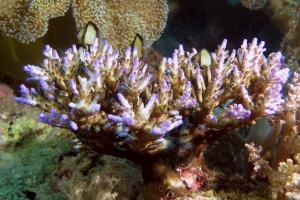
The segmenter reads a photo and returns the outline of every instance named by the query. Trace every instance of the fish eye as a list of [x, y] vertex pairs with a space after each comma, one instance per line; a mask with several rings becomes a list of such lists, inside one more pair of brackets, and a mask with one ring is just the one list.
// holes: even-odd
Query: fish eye
[[159, 189], [161, 191], [164, 189], [160, 186]]

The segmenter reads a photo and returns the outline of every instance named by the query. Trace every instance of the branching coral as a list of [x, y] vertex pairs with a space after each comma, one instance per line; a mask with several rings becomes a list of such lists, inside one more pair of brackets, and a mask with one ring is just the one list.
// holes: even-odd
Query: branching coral
[[185, 52], [181, 45], [174, 52], [172, 58], [165, 58], [156, 66], [157, 74], [149, 73], [147, 64], [138, 59], [136, 47], [132, 50], [128, 46], [122, 57], [106, 42], [102, 43], [96, 38], [89, 50], [79, 49], [74, 45], [66, 51], [64, 56], [60, 57], [57, 52], [47, 45], [43, 54], [47, 57], [41, 66], [28, 65], [23, 68], [32, 76], [28, 80], [37, 82], [38, 87], [34, 89], [21, 85], [21, 97], [15, 97], [16, 101], [41, 108], [45, 112], [39, 114], [40, 121], [56, 126], [72, 130], [78, 136], [73, 142], [76, 148], [82, 148], [129, 159], [143, 166], [143, 176], [146, 187], [146, 196], [150, 199], [157, 199], [164, 196], [173, 197], [183, 195], [192, 190], [200, 189], [211, 172], [206, 164], [203, 152], [207, 144], [214, 142], [216, 138], [235, 128], [251, 123], [260, 117], [276, 113], [278, 106], [284, 102], [280, 93], [282, 86], [288, 78], [288, 69], [281, 69], [281, 53], [271, 53], [268, 58], [264, 57], [264, 42], [257, 44], [257, 38], [247, 45], [246, 39], [237, 51], [233, 50], [230, 55], [226, 49], [226, 40], [219, 46], [215, 53], [211, 53], [211, 64], [203, 69], [198, 64], [191, 61], [196, 52], [195, 48], [192, 52]]
[[71, 5], [76, 25], [78, 29], [83, 28], [89, 21], [93, 21], [100, 29], [104, 37], [108, 37], [113, 41], [113, 45], [119, 49], [130, 44], [137, 33], [141, 34], [145, 40], [151, 44], [159, 38], [166, 25], [168, 10], [167, 0], [148, 0], [144, 1], [118, 0], [93, 1], [73, 0], [75, 1], [65, 0], [54, 1], [38, 0], [25, 1], [17, 0], [12, 1], [6, 0], [0, 4], [0, 29], [4, 31], [8, 36], [14, 37], [24, 43], [32, 42], [41, 37], [47, 32], [49, 19], [64, 15]]
[[[250, 152], [249, 161], [253, 162], [255, 167], [254, 168], [253, 179], [257, 175], [265, 177], [267, 176], [271, 187], [271, 193], [273, 199], [299, 199], [299, 194], [300, 186], [299, 188], [300, 174], [300, 170], [299, 163], [300, 165], [299, 153], [296, 154], [293, 159], [288, 159], [284, 162], [279, 163], [278, 169], [273, 170], [266, 159], [267, 159], [271, 156], [267, 154], [263, 157], [259, 154], [261, 154], [262, 148], [260, 147], [256, 148], [253, 143], [249, 145], [245, 144], [249, 152]], [[299, 139], [296, 140], [299, 142]]]
[[[262, 147], [260, 145], [257, 149], [254, 144], [246, 145], [250, 153], [249, 161], [254, 163], [254, 176], [258, 175], [261, 176], [267, 176], [271, 187], [271, 191], [273, 199], [299, 199], [299, 194], [300, 186], [299, 188], [300, 167], [299, 169], [300, 162], [299, 158], [300, 152], [300, 139], [298, 130], [300, 126], [299, 116], [300, 86], [300, 77], [298, 73], [294, 73], [288, 85], [288, 93], [284, 104], [281, 105], [279, 113], [273, 123], [277, 124], [283, 121], [283, 125], [280, 129], [280, 134], [275, 147], [273, 154], [268, 153], [263, 156], [260, 155], [262, 151]], [[271, 159], [271, 164], [266, 160]]]

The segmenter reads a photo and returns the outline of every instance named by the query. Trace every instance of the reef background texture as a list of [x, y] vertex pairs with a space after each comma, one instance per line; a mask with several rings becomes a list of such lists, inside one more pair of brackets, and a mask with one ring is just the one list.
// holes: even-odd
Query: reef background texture
[[[36, 121], [38, 109], [34, 110], [12, 101], [13, 93], [17, 94], [19, 83], [27, 77], [21, 68], [27, 63], [39, 65], [44, 57], [41, 53], [46, 43], [62, 52], [73, 43], [77, 43], [76, 36], [76, 28], [69, 10], [65, 16], [49, 20], [49, 30], [45, 36], [30, 44], [22, 44], [0, 32], [0, 91], [6, 94], [0, 97], [0, 172], [4, 175], [0, 179], [0, 199], [61, 199], [65, 197], [69, 199], [75, 199], [74, 194], [77, 188], [84, 189], [81, 194], [83, 199], [91, 199], [88, 192], [100, 187], [96, 199], [144, 199], [141, 172], [139, 167], [128, 161], [107, 156], [90, 155], [89, 160], [85, 160], [85, 155], [72, 150], [70, 142], [74, 137], [72, 133], [62, 129], [52, 128], [45, 124]], [[183, 44], [185, 50], [191, 52], [193, 47], [198, 50], [205, 48], [210, 52], [214, 51], [224, 38], [228, 39], [227, 49], [231, 50], [240, 46], [241, 41], [246, 38], [250, 41], [255, 37], [266, 42], [267, 46], [266, 55], [279, 50], [285, 33], [276, 26], [268, 11], [261, 9], [253, 11], [246, 8], [240, 4], [231, 4], [227, 1], [209, 0], [190, 0], [184, 1], [174, 0], [169, 2], [170, 11], [166, 27], [160, 39], [153, 43], [152, 47], [164, 56], [170, 57], [179, 44]], [[271, 197], [267, 192], [268, 185], [266, 180], [247, 182], [238, 175], [230, 178], [220, 176], [217, 187], [211, 179], [211, 188], [218, 192], [211, 190], [201, 193], [202, 197], [213, 199], [271, 199]], [[230, 165], [235, 158], [234, 153], [240, 148], [232, 137], [227, 135], [221, 138], [218, 143], [209, 146], [206, 157], [209, 163], [218, 168], [223, 174], [243, 173], [238, 164]], [[200, 198], [195, 194], [191, 194], [189, 198], [194, 199]], [[216, 149], [223, 149], [217, 153], [209, 154]], [[68, 156], [69, 161], [61, 161]], [[4, 85], [8, 85], [12, 90], [7, 89]], [[229, 189], [236, 187], [236, 191]], [[80, 162], [77, 168], [73, 167]]]

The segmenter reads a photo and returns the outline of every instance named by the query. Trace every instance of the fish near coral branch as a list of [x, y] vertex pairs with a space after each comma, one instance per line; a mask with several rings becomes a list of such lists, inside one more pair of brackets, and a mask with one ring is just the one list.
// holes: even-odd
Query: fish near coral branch
[[[203, 106], [196, 108], [206, 121], [201, 123], [213, 124], [212, 126], [216, 127], [235, 126], [233, 123], [238, 124], [242, 123], [245, 124], [249, 123], [256, 118], [274, 113], [278, 108], [278, 106], [284, 102], [280, 93], [281, 89], [281, 85], [287, 81], [289, 68], [281, 69], [281, 63], [280, 65], [281, 53], [271, 53], [268, 59], [264, 57], [263, 52], [265, 51], [263, 42], [257, 45], [257, 39], [253, 39], [252, 43], [248, 45], [246, 39], [237, 51], [233, 50], [230, 57], [225, 49], [226, 41], [221, 45], [216, 54], [212, 54], [212, 64], [211, 69], [212, 71], [210, 79], [204, 76], [207, 85], [206, 90], [202, 97], [204, 100]], [[216, 115], [216, 109], [220, 110], [218, 115]], [[238, 118], [238, 121], [232, 121]], [[205, 112], [203, 117], [203, 110]]]

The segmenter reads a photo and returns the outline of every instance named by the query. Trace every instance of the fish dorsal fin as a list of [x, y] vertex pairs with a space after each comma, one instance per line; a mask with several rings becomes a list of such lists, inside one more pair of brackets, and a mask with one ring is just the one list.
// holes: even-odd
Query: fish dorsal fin
[[137, 47], [137, 52], [138, 50], [137, 54], [139, 59], [143, 58], [143, 56], [145, 53], [146, 49], [144, 45], [144, 41], [142, 37], [139, 33], [137, 33], [131, 45], [131, 47], [132, 51], [134, 47]]
[[77, 34], [77, 38], [78, 38], [80, 44], [85, 45], [92, 45], [96, 37], [99, 38], [100, 36], [100, 32], [96, 24], [91, 21], [89, 21], [87, 25], [79, 30]]

